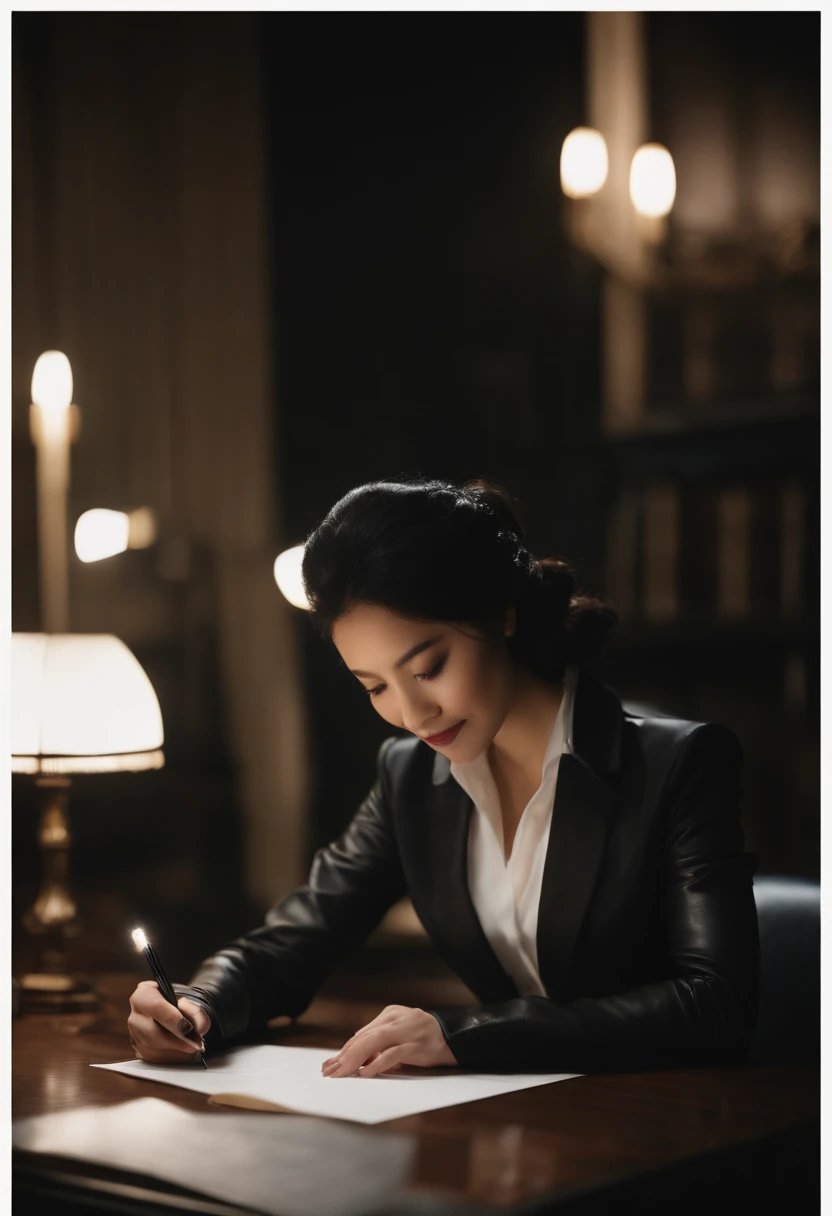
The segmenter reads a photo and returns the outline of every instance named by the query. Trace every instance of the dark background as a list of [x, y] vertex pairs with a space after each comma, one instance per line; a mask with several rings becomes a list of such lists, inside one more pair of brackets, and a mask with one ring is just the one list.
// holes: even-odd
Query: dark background
[[[273, 503], [261, 560], [299, 542], [344, 492], [363, 481], [401, 473], [497, 479], [522, 502], [532, 552], [568, 556], [583, 588], [617, 597], [610, 573], [618, 503], [633, 502], [633, 596], [595, 671], [625, 699], [677, 715], [728, 722], [747, 752], [743, 824], [762, 871], [819, 875], [819, 525], [819, 302], [817, 190], [805, 189], [796, 216], [771, 219], [766, 178], [748, 149], [771, 147], [774, 167], [791, 130], [819, 157], [819, 15], [815, 13], [644, 13], [650, 136], [679, 151], [677, 199], [663, 256], [679, 271], [647, 298], [649, 341], [640, 426], [619, 434], [604, 422], [604, 268], [571, 238], [557, 167], [565, 134], [586, 122], [586, 13], [431, 15], [379, 14], [15, 14], [13, 18], [13, 629], [39, 630], [34, 454], [27, 432], [28, 384], [37, 353], [55, 345], [71, 357], [86, 437], [73, 453], [72, 520], [91, 505], [110, 505], [128, 467], [130, 506], [146, 500], [191, 544], [189, 572], [167, 583], [151, 550], [72, 570], [73, 629], [117, 632], [142, 660], [160, 696], [166, 729], [166, 766], [160, 773], [78, 778], [73, 787], [73, 871], [89, 926], [85, 947], [94, 963], [118, 965], [125, 926], [137, 917], [166, 936], [171, 969], [189, 972], [203, 954], [259, 920], [265, 900], [246, 875], [247, 816], [222, 649], [221, 533], [237, 502], [216, 489], [216, 529], [201, 526], [197, 498], [174, 490], [156, 495], [154, 429], [173, 418], [171, 447], [188, 463], [189, 367], [204, 363], [205, 459], [224, 468], [223, 435], [256, 426], [237, 372], [260, 358], [271, 432], [263, 431]], [[297, 872], [347, 821], [372, 782], [377, 745], [389, 732], [297, 610], [287, 610], [274, 586], [274, 613], [298, 661], [308, 780]], [[737, 201], [732, 228], [700, 248], [713, 280], [690, 287], [684, 193], [696, 184], [679, 135], [687, 114], [708, 101], [726, 118]], [[652, 554], [646, 502], [657, 485], [678, 495], [677, 605], [668, 618], [651, 617], [641, 591]], [[719, 493], [737, 489], [750, 502], [748, 608], [729, 620], [718, 612]], [[24, 778], [13, 779], [14, 914], [17, 920], [38, 889], [34, 790]], [[713, 389], [692, 403], [682, 374], [687, 318], [695, 311], [709, 318]], [[803, 505], [798, 606], [783, 608], [782, 488], [789, 485]], [[262, 240], [248, 240], [245, 181], [219, 159], [213, 175], [209, 142], [221, 128], [261, 198]], [[200, 306], [215, 319], [202, 333], [183, 322], [201, 269], [218, 266]], [[774, 336], [785, 322], [797, 331], [788, 383], [771, 374]], [[204, 132], [207, 171], [195, 182], [193, 132]], [[134, 420], [142, 414], [150, 431], [145, 450]], [[718, 273], [744, 257], [745, 277]], [[261, 123], [253, 136], [241, 96]]]

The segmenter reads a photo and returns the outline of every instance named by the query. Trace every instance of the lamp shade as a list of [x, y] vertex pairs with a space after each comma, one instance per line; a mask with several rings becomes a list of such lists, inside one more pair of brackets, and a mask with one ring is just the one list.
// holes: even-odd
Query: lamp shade
[[12, 771], [51, 774], [87, 772], [136, 771], [163, 767], [163, 723], [156, 694], [143, 668], [126, 645], [113, 635], [12, 633], [11, 658], [11, 719]]

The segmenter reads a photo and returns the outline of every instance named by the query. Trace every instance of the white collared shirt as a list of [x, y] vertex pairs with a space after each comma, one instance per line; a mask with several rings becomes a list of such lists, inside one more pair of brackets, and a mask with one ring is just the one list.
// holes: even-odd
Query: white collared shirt
[[566, 665], [563, 696], [544, 756], [541, 784], [524, 809], [516, 831], [509, 859], [505, 859], [503, 827], [499, 796], [485, 751], [467, 763], [450, 762], [450, 773], [474, 802], [468, 834], [468, 882], [470, 895], [485, 935], [498, 959], [517, 986], [520, 995], [547, 995], [540, 979], [537, 952], [538, 910], [561, 753], [572, 751], [572, 722], [577, 665]]

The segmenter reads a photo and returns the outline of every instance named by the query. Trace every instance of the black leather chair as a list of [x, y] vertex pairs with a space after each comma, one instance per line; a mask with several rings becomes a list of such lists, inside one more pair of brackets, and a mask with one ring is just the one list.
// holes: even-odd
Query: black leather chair
[[748, 1064], [817, 1066], [820, 1061], [820, 884], [813, 880], [783, 875], [756, 875], [753, 880], [759, 925], [761, 961], [761, 983], [759, 1020], [748, 1056]]

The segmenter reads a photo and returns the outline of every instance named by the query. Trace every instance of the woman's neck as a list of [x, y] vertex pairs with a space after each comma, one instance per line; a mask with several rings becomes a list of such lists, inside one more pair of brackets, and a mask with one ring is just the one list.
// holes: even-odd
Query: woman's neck
[[488, 757], [492, 770], [508, 780], [515, 779], [537, 787], [542, 779], [543, 762], [555, 720], [562, 701], [564, 690], [564, 683], [553, 684], [543, 680], [524, 668], [518, 668], [515, 693], [510, 709], [488, 748]]

